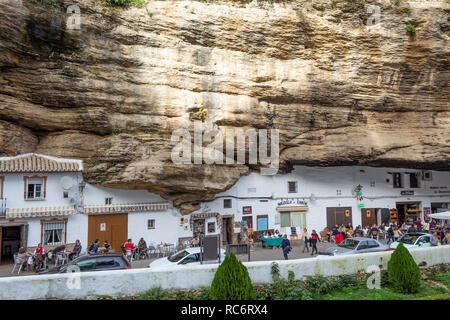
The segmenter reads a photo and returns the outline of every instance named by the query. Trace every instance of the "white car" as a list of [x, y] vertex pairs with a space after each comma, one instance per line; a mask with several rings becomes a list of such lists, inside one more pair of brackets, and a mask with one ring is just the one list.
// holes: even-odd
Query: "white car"
[[[167, 257], [161, 258], [154, 261], [150, 263], [148, 267], [153, 269], [160, 268], [164, 269], [181, 267], [184, 265], [201, 265], [201, 256], [200, 247], [194, 247], [192, 248], [187, 248], [177, 252]], [[220, 249], [220, 263], [224, 261], [226, 253], [224, 249]], [[219, 259], [216, 260], [204, 261], [203, 260], [203, 264], [219, 263]]]

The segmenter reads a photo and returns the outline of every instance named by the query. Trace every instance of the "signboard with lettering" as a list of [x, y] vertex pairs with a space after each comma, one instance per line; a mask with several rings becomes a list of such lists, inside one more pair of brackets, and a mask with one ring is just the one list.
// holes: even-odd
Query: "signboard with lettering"
[[293, 199], [289, 199], [290, 198], [286, 199], [281, 199], [279, 203], [278, 201], [278, 206], [287, 205], [294, 205], [303, 206], [307, 206], [308, 203], [305, 200], [292, 198]]
[[243, 214], [252, 214], [252, 207], [250, 206], [244, 206], [243, 209]]
[[401, 190], [401, 195], [414, 195], [414, 191], [412, 190], [403, 190], [402, 192]]

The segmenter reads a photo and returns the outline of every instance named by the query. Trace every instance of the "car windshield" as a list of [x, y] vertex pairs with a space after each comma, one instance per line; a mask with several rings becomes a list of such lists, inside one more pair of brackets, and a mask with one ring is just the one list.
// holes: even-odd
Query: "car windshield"
[[400, 242], [406, 244], [414, 244], [416, 241], [420, 236], [421, 235], [416, 235], [406, 234], [397, 240]]
[[184, 250], [177, 252], [167, 258], [171, 262], [176, 262], [180, 261], [180, 260], [190, 254], [189, 253], [189, 252], [185, 250]]
[[349, 239], [346, 239], [337, 246], [348, 249], [355, 249], [357, 246], [359, 242], [359, 241], [353, 239], [347, 238]]

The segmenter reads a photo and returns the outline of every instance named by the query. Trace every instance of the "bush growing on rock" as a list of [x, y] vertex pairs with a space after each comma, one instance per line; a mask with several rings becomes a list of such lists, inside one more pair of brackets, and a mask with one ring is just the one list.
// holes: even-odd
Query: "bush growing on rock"
[[389, 282], [393, 287], [395, 291], [402, 293], [414, 293], [418, 292], [420, 285], [420, 270], [413, 258], [407, 249], [406, 249], [401, 242], [393, 253], [392, 253], [390, 261], [388, 263], [388, 272]]
[[240, 262], [232, 252], [230, 252], [217, 270], [211, 285], [210, 296], [212, 300], [248, 300], [255, 299], [256, 295], [249, 276], [247, 268]]

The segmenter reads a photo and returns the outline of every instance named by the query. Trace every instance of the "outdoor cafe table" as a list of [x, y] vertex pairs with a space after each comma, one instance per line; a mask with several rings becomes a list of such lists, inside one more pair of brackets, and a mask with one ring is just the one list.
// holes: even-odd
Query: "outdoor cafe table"
[[280, 246], [283, 240], [283, 238], [281, 237], [278, 237], [274, 238], [263, 238], [259, 239], [264, 242], [265, 242], [266, 246], [267, 247], [276, 246]]

